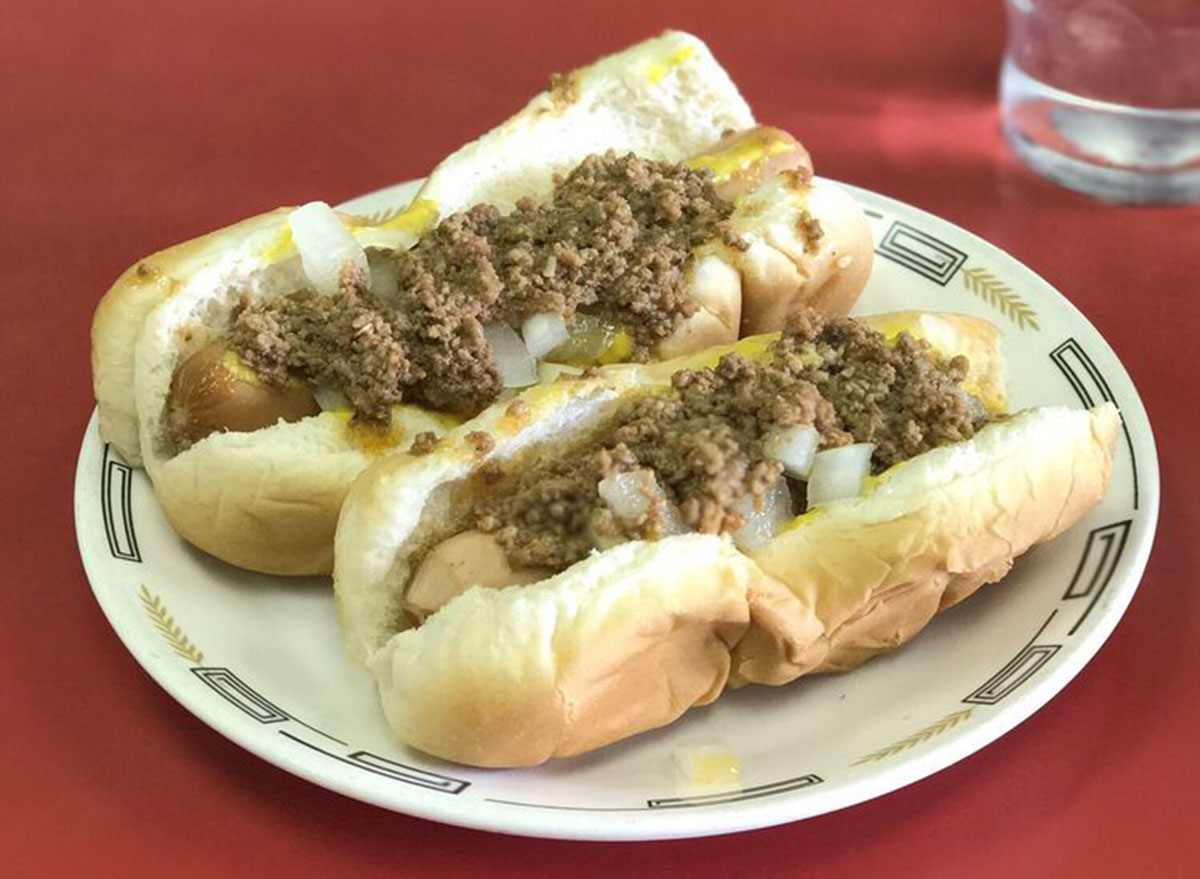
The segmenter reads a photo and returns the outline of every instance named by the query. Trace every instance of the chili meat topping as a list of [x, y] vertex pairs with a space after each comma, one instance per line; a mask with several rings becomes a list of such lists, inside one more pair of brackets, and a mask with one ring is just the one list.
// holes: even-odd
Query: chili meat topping
[[[875, 444], [871, 467], [877, 472], [934, 447], [970, 438], [988, 418], [982, 407], [961, 387], [969, 366], [965, 356], [939, 361], [927, 343], [902, 332], [891, 344], [864, 323], [847, 317], [825, 320], [810, 310], [794, 315], [764, 364], [731, 352], [711, 368], [675, 373], [670, 390], [630, 403], [602, 438], [569, 459], [558, 458], [523, 471], [506, 491], [477, 503], [474, 526], [497, 537], [514, 566], [566, 567], [588, 555], [607, 534], [625, 538], [655, 538], [664, 532], [669, 502], [689, 530], [713, 534], [734, 532], [744, 524], [746, 497], [757, 507], [782, 474], [782, 465], [766, 454], [765, 445], [772, 432], [796, 425], [814, 426], [821, 450], [857, 442]], [[600, 496], [599, 483], [617, 474], [641, 469], [651, 470], [663, 492], [635, 522], [617, 520]]]
[[542, 206], [523, 199], [512, 214], [502, 216], [493, 205], [479, 205], [446, 218], [411, 250], [396, 255], [397, 297], [373, 296], [365, 277], [347, 274], [336, 296], [325, 297], [306, 291], [268, 301], [243, 303], [234, 310], [228, 345], [264, 382], [278, 387], [295, 377], [342, 391], [360, 419], [386, 423], [393, 404], [416, 403], [470, 417], [498, 398], [503, 384], [483, 327], [498, 321], [516, 327], [533, 314], [554, 313], [570, 322], [579, 314], [590, 316], [604, 326], [623, 328], [632, 337], [630, 359], [645, 359], [653, 346], [676, 330], [697, 309], [684, 284], [684, 269], [695, 245], [720, 236], [732, 208], [714, 193], [710, 172], [610, 152], [589, 157], [556, 184], [551, 198]]

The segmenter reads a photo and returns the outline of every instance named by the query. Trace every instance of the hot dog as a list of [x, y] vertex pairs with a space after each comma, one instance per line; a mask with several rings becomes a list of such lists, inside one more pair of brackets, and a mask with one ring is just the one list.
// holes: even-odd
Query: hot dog
[[788, 312], [808, 302], [833, 315], [848, 310], [865, 283], [874, 250], [864, 215], [844, 189], [813, 177], [808, 153], [786, 132], [756, 126], [743, 98], [700, 40], [671, 32], [561, 77], [509, 121], [453, 154], [432, 172], [406, 211], [379, 224], [336, 212], [319, 203], [271, 212], [142, 260], [119, 279], [98, 307], [93, 326], [93, 370], [102, 434], [129, 462], [144, 464], [169, 521], [188, 542], [235, 565], [281, 575], [328, 572], [338, 508], [352, 478], [378, 456], [430, 440], [542, 375], [625, 360], [654, 362], [779, 327]]
[[847, 670], [912, 638], [934, 614], [1004, 576], [1018, 555], [1069, 527], [1104, 495], [1120, 416], [1110, 404], [1089, 411], [1052, 408], [1006, 413], [996, 329], [973, 318], [905, 313], [860, 320], [805, 313], [791, 317], [787, 330], [661, 364], [605, 367], [600, 375], [534, 387], [446, 435], [425, 454], [391, 456], [363, 473], [346, 499], [337, 533], [334, 583], [346, 648], [375, 675], [385, 716], [402, 742], [445, 759], [483, 766], [522, 766], [579, 754], [669, 722], [734, 685], [787, 683], [806, 673]]

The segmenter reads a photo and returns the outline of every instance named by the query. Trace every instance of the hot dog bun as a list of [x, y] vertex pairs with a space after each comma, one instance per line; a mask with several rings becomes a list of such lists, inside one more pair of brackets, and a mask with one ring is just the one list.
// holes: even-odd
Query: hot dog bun
[[[609, 148], [678, 162], [711, 145], [727, 131], [748, 128], [755, 122], [746, 102], [703, 42], [682, 32], [669, 32], [574, 71], [495, 129], [454, 152], [434, 169], [407, 211], [376, 228], [365, 224], [354, 230], [364, 246], [407, 247], [438, 218], [476, 203], [493, 202], [510, 209], [521, 196], [545, 196], [553, 178], [598, 149]], [[256, 272], [295, 255], [287, 245], [287, 217], [291, 208], [283, 207], [166, 249], [138, 261], [116, 280], [97, 307], [92, 326], [93, 380], [102, 434], [132, 464], [141, 460], [133, 386], [135, 349], [145, 318], [158, 305], [199, 274], [214, 288], [235, 284]], [[590, 131], [591, 119], [603, 124]]]
[[[651, 543], [631, 542], [584, 560], [560, 575], [531, 586], [496, 591], [476, 588], [454, 600], [420, 628], [403, 632], [372, 658], [388, 722], [404, 742], [427, 752], [458, 762], [497, 767], [531, 765], [553, 758], [582, 753], [636, 733], [668, 724], [691, 707], [706, 704], [720, 696], [735, 664], [773, 667], [783, 661], [777, 646], [804, 642], [803, 610], [790, 594], [725, 541], [712, 536], [686, 535]], [[749, 642], [746, 633], [766, 625], [771, 627]]]
[[127, 462], [138, 466], [142, 463], [134, 385], [135, 352], [142, 327], [149, 313], [175, 292], [184, 281], [206, 272], [216, 272], [217, 276], [235, 277], [240, 272], [253, 271], [258, 259], [238, 253], [247, 242], [261, 241], [264, 247], [276, 238], [281, 224], [286, 222], [287, 210], [282, 208], [238, 222], [228, 227], [160, 251], [135, 263], [118, 278], [97, 306], [91, 329], [91, 357], [94, 393], [97, 403], [101, 436], [115, 447]]
[[[388, 721], [402, 741], [446, 759], [486, 766], [528, 765], [581, 752], [672, 721], [690, 706], [708, 702], [727, 685], [786, 683], [807, 672], [841, 670], [907, 641], [937, 612], [1005, 574], [1016, 556], [1067, 528], [1101, 497], [1107, 485], [1118, 418], [1115, 408], [1030, 410], [989, 426], [971, 440], [935, 449], [882, 473], [862, 497], [839, 501], [797, 518], [759, 551], [744, 554], [722, 538], [694, 534], [625, 544], [597, 553], [543, 582], [497, 590], [469, 589], [417, 626], [402, 602], [414, 558], [463, 526], [485, 463], [516, 469], [541, 455], [569, 455], [605, 426], [620, 404], [660, 386], [666, 364], [649, 369], [620, 367], [599, 378], [530, 388], [520, 417], [498, 405], [447, 436], [436, 451], [423, 457], [395, 456], [374, 465], [353, 485], [339, 520], [334, 583], [347, 650], [373, 670]], [[496, 445], [484, 455], [466, 434], [488, 432]], [[964, 347], [979, 350], [980, 336], [967, 330]], [[995, 382], [994, 376], [975, 376], [977, 386]], [[754, 357], [756, 339], [741, 344]], [[946, 323], [936, 332], [949, 341]]]
[[[384, 459], [356, 481], [343, 507], [337, 531], [334, 587], [348, 651], [358, 662], [365, 662], [395, 632], [414, 623], [404, 612], [403, 592], [413, 573], [411, 559], [461, 524], [450, 513], [472, 498], [475, 487], [469, 478], [486, 460], [522, 462], [523, 450], [554, 443], [567, 447], [581, 442], [605, 427], [618, 402], [665, 387], [676, 371], [714, 366], [723, 355], [735, 350], [752, 359], [763, 359], [778, 333], [750, 338], [657, 364], [606, 368], [603, 380], [553, 382], [521, 393], [526, 407], [493, 406], [444, 439], [434, 454], [415, 456], [400, 454]], [[861, 319], [882, 333], [894, 335], [903, 329], [927, 341], [944, 357], [970, 352], [972, 365], [963, 386], [996, 412], [1004, 409], [1004, 365], [997, 352], [999, 333], [990, 322], [964, 315], [905, 311], [866, 316]], [[466, 433], [487, 432], [497, 444], [485, 460]], [[989, 397], [978, 392], [990, 388]]]
[[[248, 432], [213, 432], [181, 452], [166, 440], [166, 405], [176, 367], [198, 348], [218, 338], [236, 302], [272, 300], [308, 283], [292, 237], [288, 209], [279, 209], [148, 257], [120, 277], [98, 307], [92, 330], [94, 377], [102, 434], [127, 460], [145, 464], [170, 523], [192, 544], [235, 565], [278, 575], [320, 573], [331, 570], [333, 529], [349, 481], [375, 458], [411, 442], [419, 432], [442, 433], [457, 421], [410, 405], [395, 410], [390, 431], [361, 430], [342, 413], [325, 413]], [[342, 214], [341, 223], [371, 253], [407, 249], [440, 217], [473, 203], [492, 201], [507, 209], [521, 196], [545, 196], [553, 177], [602, 147], [680, 162], [709, 148], [726, 133], [754, 123], [744, 101], [702, 42], [688, 35], [670, 32], [569, 74], [496, 129], [447, 158], [430, 176], [407, 211], [378, 225]], [[860, 208], [834, 184], [812, 182], [808, 156], [795, 142], [800, 165], [742, 196], [730, 222], [747, 245], [743, 250], [718, 239], [698, 248], [687, 269], [686, 288], [699, 309], [651, 352], [662, 359], [736, 340], [744, 325], [743, 298], [754, 299], [755, 327], [781, 321], [791, 306], [816, 298], [835, 311], [846, 310], [864, 284], [873, 249]], [[737, 153], [755, 159], [753, 149]]]
[[[819, 179], [806, 186], [783, 174], [748, 193], [738, 204], [732, 222], [750, 245], [735, 258], [743, 279], [742, 295], [741, 335], [753, 335], [780, 330], [789, 314], [806, 305], [829, 315], [847, 314], [867, 282], [873, 261], [873, 238], [865, 215], [857, 201], [838, 185]], [[822, 233], [815, 245], [806, 247], [798, 218], [806, 214], [819, 222]]]
[[719, 141], [726, 132], [743, 130], [754, 125], [752, 112], [728, 75], [702, 40], [681, 31], [669, 31], [568, 73], [552, 77], [550, 88], [533, 98], [523, 109], [488, 133], [451, 154], [430, 174], [413, 201], [433, 207], [441, 218], [481, 202], [493, 203], [507, 213], [521, 197], [545, 198], [550, 192], [554, 175], [566, 173], [588, 154], [631, 150], [644, 158], [678, 161]]
[[1055, 407], [1028, 410], [986, 428], [970, 441], [935, 449], [882, 473], [865, 497], [850, 499], [802, 516], [760, 550], [749, 553], [762, 569], [782, 580], [823, 626], [817, 666], [796, 666], [795, 672], [849, 670], [874, 655], [905, 643], [937, 613], [1005, 575], [1018, 555], [1066, 530], [1103, 497], [1110, 479], [1114, 444], [1121, 419], [1114, 405], [1105, 404], [1086, 411]]

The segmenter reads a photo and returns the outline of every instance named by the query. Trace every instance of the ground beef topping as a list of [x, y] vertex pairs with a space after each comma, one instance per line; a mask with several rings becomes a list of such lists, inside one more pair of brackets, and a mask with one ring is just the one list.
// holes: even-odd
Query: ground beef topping
[[960, 355], [943, 362], [935, 358], [928, 343], [903, 332], [891, 344], [864, 322], [845, 317], [824, 321], [811, 311], [794, 314], [775, 348], [778, 367], [812, 382], [823, 398], [833, 403], [841, 427], [857, 442], [875, 442], [873, 461], [875, 473], [938, 446], [971, 438], [986, 419], [985, 411], [961, 387], [970, 366], [967, 357]]
[[422, 456], [430, 454], [437, 448], [439, 441], [437, 434], [432, 431], [421, 431], [416, 434], [408, 451], [409, 454], [415, 456]]
[[611, 153], [589, 157], [564, 178], [556, 179], [552, 198], [540, 206], [525, 198], [507, 217], [487, 204], [448, 217], [411, 249], [396, 256], [399, 296], [386, 302], [368, 291], [365, 277], [347, 276], [337, 296], [323, 297], [306, 291], [266, 302], [245, 302], [234, 311], [228, 344], [265, 382], [281, 386], [291, 375], [342, 390], [362, 419], [386, 422], [392, 405], [410, 401], [469, 417], [497, 398], [502, 385], [483, 327], [497, 320], [518, 328], [532, 314], [554, 312], [570, 321], [577, 312], [594, 316], [609, 325], [624, 328], [633, 337], [632, 359], [645, 359], [653, 345], [670, 335], [697, 309], [683, 283], [685, 266], [695, 245], [721, 235], [720, 226], [732, 209], [715, 195], [708, 172]]
[[719, 235], [718, 226], [730, 216], [731, 207], [716, 196], [709, 175], [683, 166], [643, 160], [632, 155], [618, 157], [611, 153], [587, 158], [556, 186], [551, 203], [540, 207], [525, 199], [496, 227], [493, 240], [500, 258], [498, 268], [507, 295], [500, 315], [514, 323], [532, 314], [553, 311], [571, 317], [577, 309], [631, 330], [642, 352], [672, 333], [696, 308], [683, 284], [683, 268], [695, 246]]
[[824, 449], [861, 441], [876, 443], [873, 465], [876, 472], [936, 446], [971, 437], [984, 420], [960, 387], [969, 366], [963, 356], [939, 363], [926, 343], [903, 333], [891, 345], [865, 324], [851, 318], [823, 319], [812, 311], [796, 315], [774, 348], [770, 364], [756, 363], [735, 352], [724, 356], [714, 368], [677, 372], [670, 391], [635, 401], [618, 414], [611, 428], [580, 453], [527, 468], [502, 494], [486, 497], [476, 507], [475, 526], [496, 536], [514, 565], [538, 565], [562, 568], [586, 556], [595, 547], [597, 530], [612, 533], [614, 525], [624, 538], [652, 536], [662, 519], [653, 511], [637, 523], [616, 523], [598, 494], [598, 482], [615, 474], [645, 468], [652, 470], [668, 501], [676, 505], [686, 527], [704, 533], [730, 533], [742, 526], [747, 497], [758, 508], [783, 469], [764, 453], [764, 442], [772, 431], [794, 425], [814, 425]]

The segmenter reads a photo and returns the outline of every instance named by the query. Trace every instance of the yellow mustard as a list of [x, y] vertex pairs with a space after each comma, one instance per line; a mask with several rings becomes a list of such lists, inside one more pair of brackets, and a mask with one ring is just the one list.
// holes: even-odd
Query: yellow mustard
[[254, 370], [247, 366], [233, 350], [227, 350], [223, 353], [221, 361], [222, 367], [232, 375], [235, 380], [257, 387], [261, 386], [261, 382]]
[[291, 227], [289, 223], [285, 223], [282, 230], [275, 240], [264, 249], [262, 256], [263, 260], [269, 264], [280, 262], [295, 254], [296, 250]]
[[627, 361], [632, 352], [633, 344], [632, 336], [626, 330], [619, 330], [614, 336], [612, 341], [608, 346], [599, 356], [597, 362], [602, 365], [617, 363]]
[[691, 58], [695, 51], [695, 46], [688, 45], [677, 50], [661, 62], [652, 63], [647, 70], [647, 77], [651, 84], [656, 84], [664, 78], [671, 68], [681, 65]]
[[688, 166], [695, 169], [705, 168], [713, 171], [718, 183], [725, 181], [759, 161], [793, 150], [795, 145], [764, 132], [759, 132], [736, 141], [728, 148], [715, 153], [699, 155], [687, 161]]
[[438, 218], [437, 204], [433, 201], [428, 199], [417, 199], [407, 209], [395, 217], [381, 224], [378, 228], [393, 229], [410, 232], [418, 236], [422, 235], [434, 226]]

